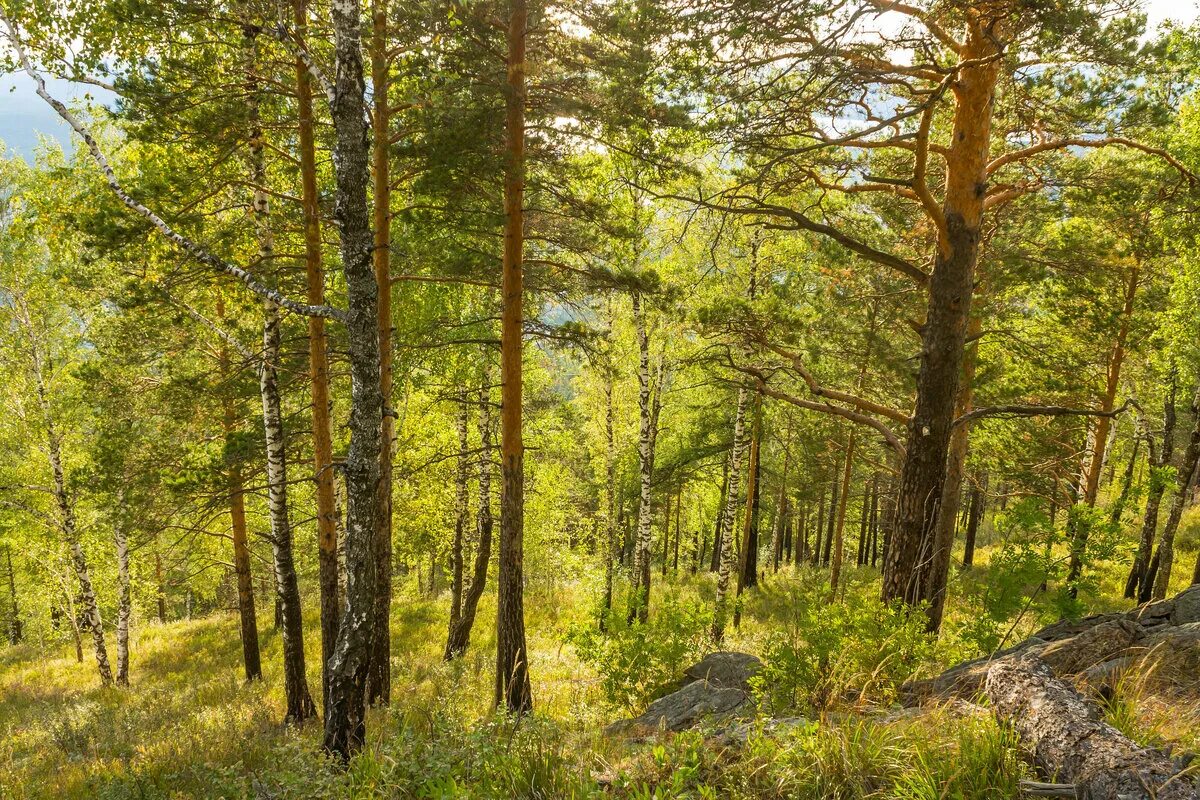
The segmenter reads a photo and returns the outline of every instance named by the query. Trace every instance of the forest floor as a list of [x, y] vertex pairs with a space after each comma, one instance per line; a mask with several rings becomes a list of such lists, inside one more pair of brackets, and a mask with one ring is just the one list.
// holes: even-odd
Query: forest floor
[[[0, 798], [697, 798], [994, 798], [1015, 796], [1019, 780], [1032, 774], [1014, 739], [987, 714], [965, 714], [953, 705], [912, 715], [893, 707], [894, 688], [908, 676], [929, 674], [995, 645], [998, 634], [1011, 644], [1056, 613], [1048, 604], [995, 604], [1005, 585], [983, 553], [983, 565], [956, 578], [944, 639], [935, 645], [873, 603], [878, 579], [873, 570], [851, 570], [846, 602], [833, 608], [822, 603], [819, 572], [785, 570], [748, 595], [741, 627], [731, 633], [725, 647], [758, 654], [767, 665], [759, 715], [803, 716], [810, 721], [776, 734], [752, 733], [745, 745], [724, 745], [698, 731], [634, 741], [604, 734], [605, 724], [635, 712], [705, 649], [701, 627], [712, 593], [710, 576], [656, 582], [656, 619], [645, 631], [622, 629], [606, 642], [593, 636], [595, 580], [562, 584], [531, 582], [527, 591], [527, 619], [536, 715], [516, 721], [491, 714], [493, 636], [490, 630], [494, 596], [486, 596], [469, 654], [455, 664], [442, 663], [448, 600], [419, 594], [412, 579], [400, 582], [393, 614], [393, 705], [370, 713], [368, 748], [343, 772], [319, 755], [320, 724], [283, 728], [279, 636], [260, 613], [265, 680], [247, 686], [241, 678], [237, 622], [234, 614], [134, 627], [130, 689], [100, 688], [89, 658], [77, 664], [73, 646], [28, 644], [0, 649]], [[1108, 710], [1110, 721], [1139, 742], [1200, 749], [1200, 700], [1158, 697], [1132, 676]], [[314, 612], [307, 620], [308, 681], [319, 706], [319, 625]], [[1102, 582], [1087, 611], [1128, 608], [1117, 589], [1117, 567]]]

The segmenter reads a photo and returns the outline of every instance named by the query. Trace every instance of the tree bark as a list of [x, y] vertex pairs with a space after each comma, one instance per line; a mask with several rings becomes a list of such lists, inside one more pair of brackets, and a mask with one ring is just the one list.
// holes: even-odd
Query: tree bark
[[[612, 609], [615, 562], [618, 557], [616, 550], [617, 539], [616, 498], [616, 463], [614, 425], [614, 372], [611, 362], [604, 365], [605, 375], [605, 395], [606, 409], [605, 426], [606, 444], [605, 467], [605, 505], [606, 509], [604, 562], [605, 574], [604, 594], [600, 622], [601, 631], [605, 630], [608, 616]], [[609, 304], [609, 329], [611, 337], [612, 323], [611, 298]]]
[[527, 8], [525, 0], [510, 0], [507, 36], [507, 79], [505, 97], [506, 157], [504, 175], [504, 248], [502, 274], [501, 350], [502, 374], [501, 458], [503, 487], [499, 551], [495, 704], [517, 714], [532, 711], [532, 695], [528, 665], [523, 602], [523, 515], [522, 362], [525, 133]]
[[456, 417], [456, 424], [459, 442], [459, 451], [456, 480], [456, 512], [455, 527], [451, 549], [451, 583], [450, 630], [454, 627], [461, 616], [463, 595], [464, 565], [464, 542], [470, 522], [468, 482], [469, 476], [469, 454], [467, 404], [465, 392], [460, 392]]
[[[1125, 351], [1125, 345], [1131, 320], [1136, 293], [1139, 283], [1139, 270], [1136, 266], [1131, 269], [1125, 293], [1119, 329], [1109, 357], [1105, 392], [1101, 404], [1101, 411], [1111, 412], [1114, 408]], [[1085, 475], [1081, 501], [1090, 508], [1095, 505], [1112, 419], [1108, 416], [1095, 417], [1093, 443]], [[1076, 525], [1071, 533], [1070, 560], [1066, 579], [1072, 595], [1083, 568], [1083, 560], [1086, 550], [1089, 525]]]
[[1149, 600], [1154, 580], [1147, 580], [1162, 497], [1165, 491], [1166, 484], [1161, 475], [1161, 470], [1170, 464], [1174, 448], [1174, 430], [1177, 419], [1176, 414], [1177, 371], [1173, 365], [1169, 374], [1167, 391], [1164, 403], [1164, 423], [1162, 445], [1156, 460], [1153, 451], [1153, 439], [1148, 439], [1150, 447], [1150, 478], [1139, 545], [1125, 586], [1125, 597], [1143, 602]]
[[885, 564], [882, 599], [916, 604], [924, 599], [920, 565], [932, 552], [937, 509], [941, 498], [973, 286], [983, 213], [995, 89], [1003, 46], [994, 29], [983, 30], [977, 20], [969, 20], [961, 54], [963, 66], [952, 86], [956, 98], [953, 129], [946, 158], [946, 188], [942, 210], [945, 226], [945, 244], [938, 246], [930, 280], [926, 320], [921, 330], [922, 346], [914, 412], [908, 427], [908, 442], [901, 470], [893, 529]]
[[43, 416], [47, 438], [47, 453], [52, 473], [52, 493], [56, 502], [62, 532], [70, 553], [71, 561], [79, 587], [79, 598], [85, 623], [92, 636], [98, 671], [103, 685], [113, 684], [113, 674], [109, 663], [99, 606], [93, 587], [88, 563], [80, 542], [70, 495], [65, 480], [61, 454], [61, 442], [54, 423], [39, 355], [35, 344], [31, 344], [34, 350], [33, 358], [37, 393]]
[[[338, 514], [332, 460], [331, 394], [325, 319], [310, 315], [307, 319], [314, 478], [317, 512], [317, 531], [321, 629], [322, 635], [323, 707], [327, 709], [327, 681], [324, 674], [337, 637], [340, 608], [338, 551]], [[304, 59], [298, 56], [295, 63], [298, 116], [298, 135], [304, 232], [306, 299], [310, 305], [325, 305], [325, 294], [315, 144], [312, 80]], [[299, 48], [306, 48], [308, 16], [306, 0], [293, 0], [294, 37]]]
[[716, 573], [719, 571], [721, 552], [722, 528], [729, 499], [727, 495], [730, 461], [732, 461], [734, 446], [723, 461], [723, 472], [718, 503], [714, 523], [713, 547], [708, 571]]
[[490, 559], [493, 530], [493, 520], [491, 510], [491, 481], [493, 450], [491, 428], [491, 403], [489, 395], [489, 374], [485, 368], [480, 392], [479, 415], [480, 453], [478, 465], [479, 474], [478, 481], [479, 497], [476, 517], [477, 533], [477, 543], [472, 576], [463, 601], [461, 615], [450, 630], [443, 660], [449, 661], [463, 654], [467, 649], [479, 602], [484, 591]]
[[964, 568], [972, 568], [978, 530], [985, 510], [986, 496], [985, 492], [986, 482], [986, 476], [984, 474], [981, 485], [972, 485], [971, 490], [967, 524], [964, 539], [964, 552], [962, 564]]
[[[274, 567], [277, 627], [282, 627], [282, 641], [287, 723], [299, 724], [316, 714], [307, 684], [300, 599], [294, 560], [293, 537], [288, 508], [286, 446], [277, 369], [281, 352], [280, 308], [272, 299], [263, 299], [263, 349], [258, 369], [266, 451], [267, 496]], [[270, 264], [274, 254], [273, 234], [270, 226], [264, 144], [259, 105], [261, 82], [258, 75], [257, 27], [246, 25], [243, 29], [246, 53], [246, 99], [250, 127], [248, 144], [252, 191], [251, 207], [260, 264]]]
[[131, 588], [127, 531], [126, 527], [129, 519], [124, 487], [118, 487], [117, 512], [113, 530], [118, 570], [118, 599], [116, 633], [117, 652], [115, 681], [118, 686], [129, 686], [129, 638], [131, 615]]
[[856, 439], [855, 431], [851, 430], [845, 452], [843, 472], [841, 479], [840, 487], [835, 486], [835, 497], [839, 497], [836, 506], [836, 521], [832, 538], [833, 544], [833, 553], [831, 562], [829, 603], [836, 602], [844, 556], [844, 528], [852, 473]]
[[383, 396], [381, 390], [378, 327], [378, 285], [372, 262], [373, 237], [367, 207], [370, 180], [359, 2], [336, 0], [331, 7], [335, 43], [336, 77], [331, 111], [334, 125], [335, 216], [339, 224], [342, 260], [348, 302], [347, 329], [351, 382], [350, 445], [344, 466], [347, 502], [345, 529], [346, 600], [335, 646], [327, 666], [328, 701], [322, 747], [344, 761], [363, 746], [365, 735], [365, 709], [367, 678], [376, 621], [376, 535], [378, 527]]
[[730, 578], [737, 564], [737, 555], [732, 544], [733, 526], [739, 502], [740, 463], [746, 444], [744, 420], [747, 391], [743, 386], [738, 392], [733, 439], [725, 491], [726, 500], [722, 514], [719, 535], [719, 567], [716, 587], [714, 617], [711, 634], [714, 641], [718, 643], [722, 641], [726, 623], [728, 586]]
[[23, 630], [16, 586], [15, 572], [12, 559], [11, 546], [6, 546], [5, 551], [7, 566], [8, 587], [10, 592], [9, 615], [7, 630], [7, 636], [10, 644], [15, 646], [23, 640]]
[[653, 425], [651, 403], [649, 339], [640, 291], [636, 291], [631, 295], [633, 316], [639, 351], [638, 381], [639, 385], [639, 417], [640, 421], [638, 445], [640, 489], [632, 577], [632, 588], [626, 621], [631, 622], [636, 618], [643, 622], [647, 620], [650, 595], [650, 568], [652, 525], [651, 487], [653, 468]]
[[[955, 534], [955, 524], [959, 509], [968, 453], [970, 422], [963, 422], [955, 427], [951, 434], [947, 457], [946, 473], [934, 531], [933, 550], [928, 564], [924, 566], [925, 584], [923, 595], [929, 601], [926, 629], [928, 633], [937, 633], [942, 623], [950, 564]], [[978, 349], [978, 337], [982, 329], [981, 319], [977, 314], [968, 320], [968, 334], [974, 341], [965, 351], [962, 362], [962, 371], [955, 411], [956, 418], [972, 411], [974, 382]]]
[[1191, 413], [1193, 426], [1182, 464], [1177, 476], [1176, 494], [1173, 498], [1168, 518], [1161, 533], [1155, 557], [1157, 564], [1157, 573], [1154, 578], [1151, 599], [1160, 601], [1166, 597], [1172, 573], [1174, 556], [1174, 539], [1200, 456], [1200, 387], [1198, 387], [1191, 404]]
[[394, 416], [390, 411], [393, 379], [391, 287], [390, 272], [390, 187], [388, 147], [390, 140], [388, 85], [388, 0], [372, 0], [372, 37], [370, 47], [373, 107], [372, 119], [373, 209], [374, 243], [372, 261], [377, 287], [377, 324], [380, 391], [385, 412], [381, 419], [381, 446], [379, 452], [378, 510], [375, 521], [374, 556], [376, 565], [375, 616], [367, 678], [367, 700], [370, 705], [386, 705], [390, 703], [391, 681], [390, 614], [392, 595], [392, 462], [395, 439]]
[[823, 549], [821, 555], [821, 566], [831, 566], [833, 541], [840, 505], [841, 470], [837, 467], [842, 465], [835, 465], [831, 485], [831, 496], [825, 530], [823, 534]]
[[1103, 720], [1071, 685], [1054, 677], [1046, 664], [1035, 657], [1000, 659], [989, 669], [985, 684], [987, 694], [998, 718], [1012, 726], [1024, 744], [1032, 749], [1035, 761], [1056, 780], [1074, 784], [1076, 796], [1099, 800], [1122, 800], [1126, 798], [1155, 798], [1161, 800], [1194, 800], [1198, 791], [1191, 777], [1178, 775], [1179, 770], [1164, 753], [1139, 746]]

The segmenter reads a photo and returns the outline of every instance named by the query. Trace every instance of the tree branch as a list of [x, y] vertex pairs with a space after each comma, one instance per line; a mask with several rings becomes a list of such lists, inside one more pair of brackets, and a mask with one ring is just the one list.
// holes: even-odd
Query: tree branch
[[1019, 404], [991, 406], [979, 408], [958, 417], [951, 424], [955, 426], [988, 417], [1019, 418], [1042, 416], [1085, 416], [1114, 418], [1136, 405], [1132, 400], [1128, 400], [1120, 407], [1111, 411], [1106, 411], [1058, 406], [1024, 405]]
[[1007, 153], [994, 159], [988, 164], [986, 172], [989, 176], [1004, 166], [1027, 159], [1043, 152], [1071, 147], [1092, 148], [1100, 148], [1115, 145], [1120, 145], [1161, 158], [1182, 174], [1193, 186], [1200, 181], [1199, 177], [1164, 149], [1147, 145], [1125, 137], [1117, 136], [1111, 136], [1092, 139], [1077, 137], [1072, 137], [1057, 139], [1047, 139], [1025, 148]]
[[23, 46], [12, 23], [4, 11], [0, 8], [0, 18], [7, 29], [8, 37], [24, 71], [35, 81], [38, 95], [82, 138], [95, 162], [101, 169], [110, 188], [124, 205], [148, 221], [164, 236], [202, 263], [236, 278], [256, 294], [300, 315], [340, 320], [346, 319], [344, 312], [331, 306], [302, 304], [286, 297], [278, 291], [263, 285], [248, 271], [217, 256], [189, 238], [175, 231], [165, 220], [127, 193], [92, 134], [66, 106], [48, 93], [44, 78], [33, 64]]

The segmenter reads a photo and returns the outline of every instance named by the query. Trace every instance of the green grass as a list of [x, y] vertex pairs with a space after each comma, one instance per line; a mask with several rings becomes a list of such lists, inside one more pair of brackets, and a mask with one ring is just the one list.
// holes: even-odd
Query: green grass
[[[801, 687], [791, 713], [804, 714], [813, 722], [776, 735], [752, 735], [744, 748], [723, 748], [695, 731], [639, 744], [605, 737], [601, 728], [621, 713], [606, 696], [601, 676], [567, 644], [571, 629], [592, 623], [596, 593], [594, 576], [577, 583], [531, 584], [526, 598], [536, 715], [518, 721], [496, 716], [491, 711], [494, 596], [485, 596], [469, 654], [451, 666], [441, 662], [447, 614], [446, 598], [428, 599], [402, 583], [393, 610], [393, 706], [370, 712], [368, 748], [343, 772], [319, 754], [320, 724], [283, 728], [279, 636], [267, 627], [261, 632], [265, 681], [247, 686], [241, 679], [237, 619], [229, 613], [188, 621], [134, 626], [132, 689], [100, 688], [89, 656], [80, 664], [65, 642], [0, 649], [0, 798], [825, 798], [995, 798], [1015, 796], [1017, 781], [1028, 772], [1012, 739], [988, 717], [957, 717], [948, 710], [888, 718], [891, 687], [909, 673], [932, 671], [977, 652], [978, 644], [953, 635], [898, 671], [888, 643], [829, 661], [824, 685]], [[823, 612], [808, 606], [815, 573], [778, 575], [746, 597], [744, 621], [726, 646], [763, 654], [776, 633], [792, 628], [801, 654], [814, 633], [803, 628]], [[1196, 711], [1164, 710], [1151, 694], [1130, 681], [1112, 715], [1138, 741], [1196, 743]], [[686, 576], [654, 591], [688, 601], [711, 603], [711, 578]], [[878, 590], [871, 570], [850, 571], [847, 608], [863, 603]], [[319, 694], [319, 625], [314, 612], [306, 620], [310, 687]], [[948, 609], [949, 628], [980, 615], [965, 598]], [[839, 618], [846, 636], [857, 636], [862, 620]], [[1041, 610], [1034, 608], [1022, 628], [1037, 624]]]

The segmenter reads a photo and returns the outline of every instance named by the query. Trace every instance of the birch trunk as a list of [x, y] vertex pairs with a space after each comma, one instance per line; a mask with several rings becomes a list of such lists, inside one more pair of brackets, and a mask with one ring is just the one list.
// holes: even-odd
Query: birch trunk
[[647, 620], [650, 594], [650, 557], [652, 526], [651, 487], [653, 465], [652, 438], [653, 425], [651, 403], [649, 339], [640, 291], [632, 294], [633, 317], [639, 349], [638, 381], [639, 385], [639, 417], [640, 421], [638, 444], [640, 488], [632, 577], [632, 588], [627, 618], [630, 623], [636, 618], [644, 622]]
[[720, 643], [723, 639], [726, 622], [729, 581], [737, 564], [737, 555], [732, 542], [733, 526], [739, 504], [740, 478], [740, 465], [746, 442], [744, 419], [747, 396], [747, 389], [743, 387], [738, 391], [733, 440], [725, 491], [726, 500], [722, 513], [719, 534], [719, 564], [714, 609], [714, 619], [711, 633], [714, 641]]
[[118, 487], [117, 513], [113, 531], [117, 558], [118, 576], [118, 601], [116, 631], [117, 652], [115, 681], [118, 686], [129, 686], [129, 636], [131, 612], [131, 594], [129, 560], [129, 552], [126, 527], [128, 519], [124, 487]]
[[840, 487], [835, 487], [838, 500], [836, 507], [836, 518], [833, 537], [833, 552], [831, 562], [829, 603], [836, 602], [844, 556], [844, 532], [856, 441], [856, 432], [852, 430], [847, 444]]
[[346, 530], [346, 600], [335, 646], [327, 665], [328, 697], [323, 744], [325, 750], [344, 760], [362, 747], [365, 736], [365, 710], [367, 675], [375, 624], [376, 566], [375, 540], [379, 504], [383, 398], [380, 383], [380, 357], [378, 333], [378, 286], [372, 263], [373, 239], [367, 205], [370, 179], [359, 3], [354, 0], [335, 0], [331, 7], [335, 43], [336, 75], [331, 112], [334, 125], [335, 216], [339, 223], [342, 260], [348, 302], [347, 329], [351, 384], [350, 445], [344, 467], [347, 501]]
[[52, 492], [58, 509], [60, 526], [70, 554], [71, 563], [79, 586], [79, 601], [84, 622], [92, 636], [97, 667], [103, 685], [113, 684], [113, 676], [109, 661], [99, 607], [91, 580], [89, 566], [79, 539], [71, 498], [66, 485], [61, 455], [61, 441], [55, 427], [45, 385], [40, 358], [35, 347], [34, 360], [36, 387], [46, 429], [49, 461], [53, 477]]
[[11, 552], [11, 546], [6, 546], [5, 551], [7, 566], [8, 587], [10, 592], [9, 615], [9, 621], [7, 632], [9, 643], [14, 646], [20, 643], [23, 637], [23, 630], [16, 588], [15, 573]]
[[[605, 630], [608, 615], [612, 610], [613, 589], [616, 553], [617, 527], [615, 500], [616, 490], [616, 463], [614, 430], [613, 371], [611, 364], [605, 364], [605, 389], [606, 414], [605, 419], [606, 450], [605, 471], [606, 482], [605, 487], [606, 520], [605, 525], [606, 532], [604, 557], [605, 563], [605, 583], [600, 625], [601, 631]], [[610, 334], [612, 325], [610, 300]]]

